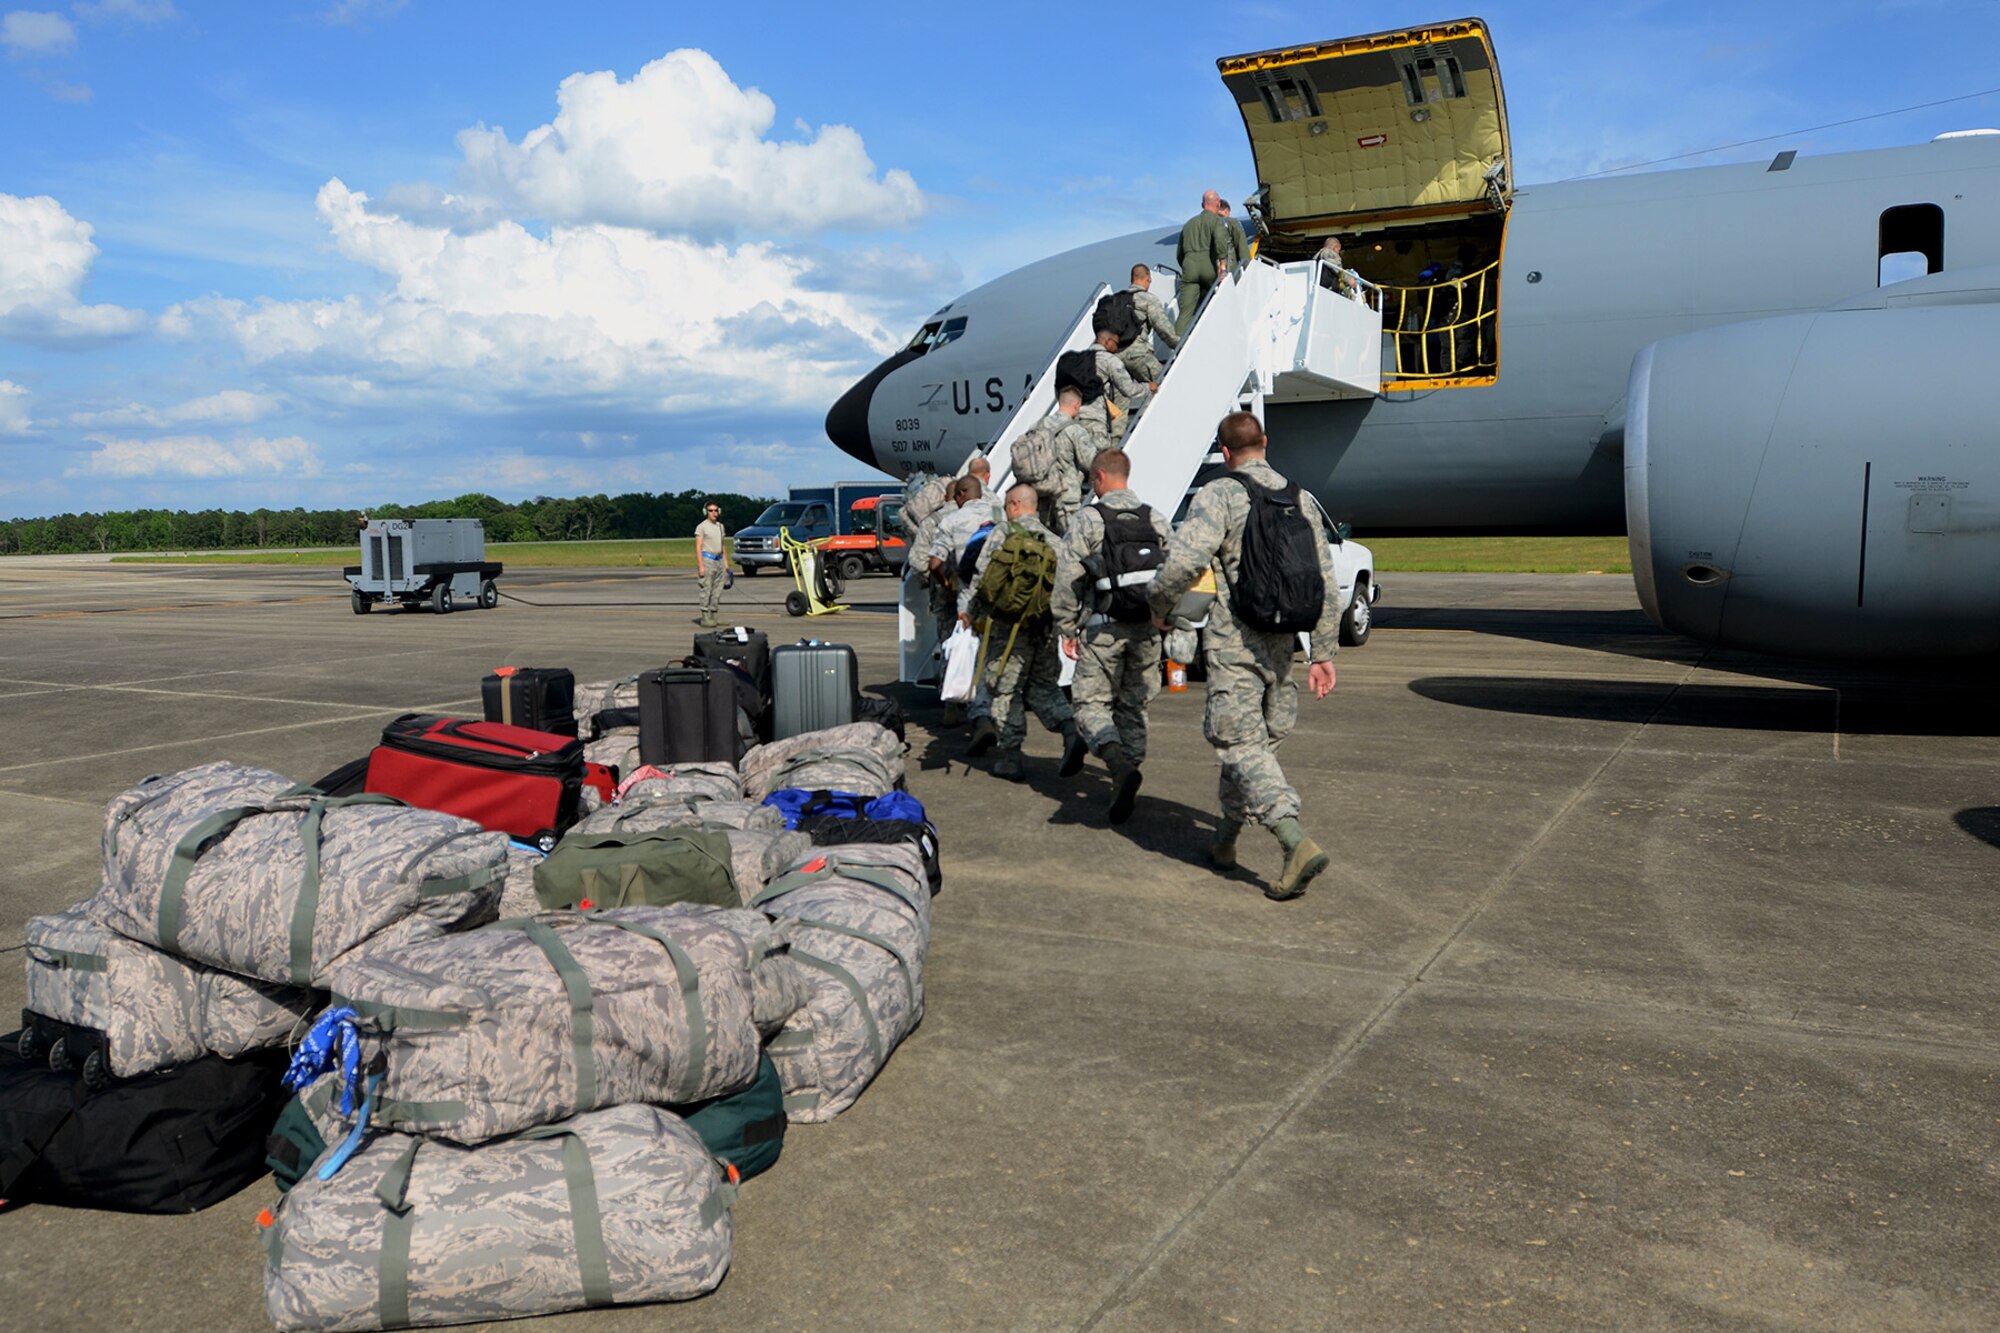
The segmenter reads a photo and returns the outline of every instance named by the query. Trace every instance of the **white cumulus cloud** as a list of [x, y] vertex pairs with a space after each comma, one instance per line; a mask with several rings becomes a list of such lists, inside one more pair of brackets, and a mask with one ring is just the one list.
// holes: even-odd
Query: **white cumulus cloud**
[[5, 46], [11, 59], [32, 58], [63, 53], [75, 47], [75, 28], [67, 18], [56, 12], [16, 10], [0, 16], [0, 46]]
[[209, 480], [260, 479], [274, 477], [314, 478], [321, 473], [321, 459], [315, 444], [296, 436], [273, 439], [254, 438], [226, 442], [202, 434], [140, 439], [90, 437], [97, 447], [71, 475], [129, 478], [172, 477]]
[[31, 426], [26, 400], [31, 393], [27, 388], [9, 380], [0, 379], [0, 436], [17, 436], [29, 433]]
[[736, 232], [796, 234], [833, 229], [870, 230], [908, 225], [922, 215], [925, 198], [908, 172], [896, 169], [878, 175], [859, 134], [847, 125], [824, 125], [797, 141], [769, 139], [777, 111], [770, 96], [740, 86], [704, 51], [684, 48], [652, 61], [625, 82], [611, 72], [575, 73], [561, 82], [556, 119], [512, 141], [502, 128], [477, 127], [460, 133], [464, 193], [490, 201], [508, 213], [570, 223], [597, 222], [702, 236], [727, 236]]
[[281, 407], [280, 400], [271, 395], [234, 389], [221, 391], [162, 408], [133, 403], [119, 408], [73, 414], [70, 419], [73, 424], [85, 427], [160, 427], [189, 424], [210, 425], [251, 423], [273, 414]]
[[112, 305], [85, 305], [79, 294], [99, 250], [92, 241], [93, 227], [72, 217], [55, 199], [45, 196], [21, 197], [0, 193], [0, 337], [17, 337], [29, 340], [113, 337], [134, 332], [145, 322], [144, 313]]
[[392, 285], [386, 296], [300, 301], [202, 299], [167, 311], [161, 327], [184, 333], [217, 326], [235, 338], [251, 363], [280, 365], [319, 379], [331, 374], [455, 393], [470, 407], [505, 407], [495, 394], [578, 399], [611, 396], [658, 411], [743, 404], [798, 407], [827, 403], [860, 367], [894, 347], [896, 335], [847, 294], [807, 289], [809, 263], [761, 242], [730, 247], [601, 224], [553, 228], [545, 238], [509, 221], [469, 235], [371, 211], [365, 196], [335, 179], [320, 190], [318, 209], [341, 254], [382, 274]]

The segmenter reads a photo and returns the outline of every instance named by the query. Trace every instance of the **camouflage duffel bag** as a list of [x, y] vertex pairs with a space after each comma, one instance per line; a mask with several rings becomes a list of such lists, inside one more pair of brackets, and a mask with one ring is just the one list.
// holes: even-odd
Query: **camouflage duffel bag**
[[281, 984], [324, 987], [329, 966], [358, 945], [389, 947], [494, 918], [506, 871], [507, 836], [450, 815], [408, 807], [381, 794], [330, 798], [267, 771], [220, 762], [145, 781], [112, 800], [106, 814], [103, 887], [83, 906], [89, 917], [122, 935], [224, 970]]
[[376, 1135], [326, 1182], [310, 1171], [289, 1193], [264, 1232], [267, 1315], [279, 1330], [367, 1330], [493, 1320], [595, 1307], [690, 1299], [715, 1289], [729, 1266], [733, 1238], [730, 1209], [736, 1193], [696, 1133], [667, 1110], [635, 1105], [601, 1110], [474, 1149], [396, 1134]]
[[721, 801], [677, 795], [606, 806], [573, 827], [585, 831], [604, 831], [627, 826], [624, 821], [636, 817], [638, 810], [646, 811], [647, 828], [700, 824], [719, 825], [742, 829], [763, 829], [783, 831], [786, 827], [784, 813], [762, 803], [736, 799]]
[[745, 796], [760, 801], [774, 791], [786, 788], [845, 791], [877, 797], [901, 786], [905, 776], [904, 743], [891, 731], [874, 722], [862, 721], [805, 733], [756, 747], [745, 755], [741, 765]]
[[587, 742], [603, 737], [630, 733], [635, 742], [639, 727], [638, 714], [638, 674], [615, 680], [580, 684], [575, 689], [573, 709], [578, 725], [578, 735]]
[[32, 918], [25, 927], [26, 1008], [32, 1016], [99, 1033], [111, 1076], [125, 1078], [178, 1065], [212, 1053], [228, 1058], [283, 1043], [299, 1021], [315, 1007], [316, 997], [308, 990], [247, 979], [175, 958], [149, 946], [130, 941], [89, 919], [79, 905], [63, 912]]
[[742, 779], [735, 764], [724, 761], [705, 761], [658, 766], [644, 766], [622, 771], [619, 804], [624, 805], [643, 805], [662, 800], [702, 800], [736, 802], [743, 798]]
[[[785, 1013], [757, 1013], [758, 999], [780, 1006], [798, 995], [781, 984], [759, 988], [757, 970], [794, 968], [766, 917], [745, 909], [685, 905], [553, 912], [359, 957], [334, 977], [334, 1006], [349, 1006], [360, 1018], [365, 1056], [386, 1061], [369, 1116], [374, 1126], [473, 1144], [604, 1106], [632, 1103], [687, 1104], [740, 1089], [755, 1076], [761, 1034], [757, 1023], [783, 1023]], [[315, 1117], [326, 1112], [328, 1093], [315, 1088]]]
[[922, 974], [929, 936], [930, 895], [921, 853], [910, 845], [853, 845], [828, 849], [772, 883], [756, 904], [792, 926], [790, 958], [807, 980], [810, 996], [768, 1046], [786, 1091], [786, 1112], [793, 1122], [825, 1122], [852, 1104], [923, 1015]]
[[534, 915], [543, 910], [535, 892], [534, 873], [536, 868], [544, 859], [544, 854], [537, 848], [532, 848], [509, 839], [502, 891], [497, 908], [497, 916], [502, 919]]

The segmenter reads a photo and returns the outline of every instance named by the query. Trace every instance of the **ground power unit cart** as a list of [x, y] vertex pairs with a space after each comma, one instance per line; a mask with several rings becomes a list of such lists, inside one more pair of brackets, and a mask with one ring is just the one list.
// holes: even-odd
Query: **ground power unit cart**
[[477, 519], [421, 519], [413, 520], [369, 520], [360, 532], [361, 565], [345, 567], [354, 614], [367, 614], [377, 603], [396, 604], [411, 610], [427, 602], [437, 614], [448, 614], [460, 605], [476, 605], [484, 610], [498, 606], [499, 594], [495, 581], [504, 570], [500, 563], [486, 561], [483, 522]]

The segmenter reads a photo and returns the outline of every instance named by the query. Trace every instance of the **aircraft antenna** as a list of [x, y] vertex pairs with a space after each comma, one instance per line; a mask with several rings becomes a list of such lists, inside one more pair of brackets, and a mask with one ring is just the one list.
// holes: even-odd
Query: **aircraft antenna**
[[1990, 96], [2000, 92], [2000, 88], [1996, 88], [1788, 131], [1715, 146], [1642, 162], [1628, 164], [1564, 178], [1564, 182], [1588, 179], [1678, 161], [1741, 147], [1755, 145], [1815, 132]]

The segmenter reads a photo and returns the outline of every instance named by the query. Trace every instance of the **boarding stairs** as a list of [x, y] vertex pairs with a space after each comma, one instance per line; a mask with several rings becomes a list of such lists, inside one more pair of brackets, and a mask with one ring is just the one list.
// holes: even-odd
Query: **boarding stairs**
[[[1212, 287], [1149, 403], [1126, 430], [1123, 447], [1132, 457], [1132, 490], [1147, 504], [1178, 517], [1202, 469], [1221, 463], [1215, 432], [1223, 416], [1242, 407], [1262, 415], [1266, 403], [1370, 398], [1382, 391], [1382, 325], [1379, 291], [1350, 272], [1344, 292], [1319, 259], [1281, 265], [1257, 257]], [[1060, 354], [1090, 346], [1095, 305], [1112, 289], [1102, 283], [1093, 291], [1013, 416], [993, 435], [990, 455], [995, 485], [1002, 493], [1011, 482], [1011, 442], [1055, 407], [1055, 366]], [[899, 619], [902, 681], [936, 679], [936, 640], [923, 590], [906, 577]]]

